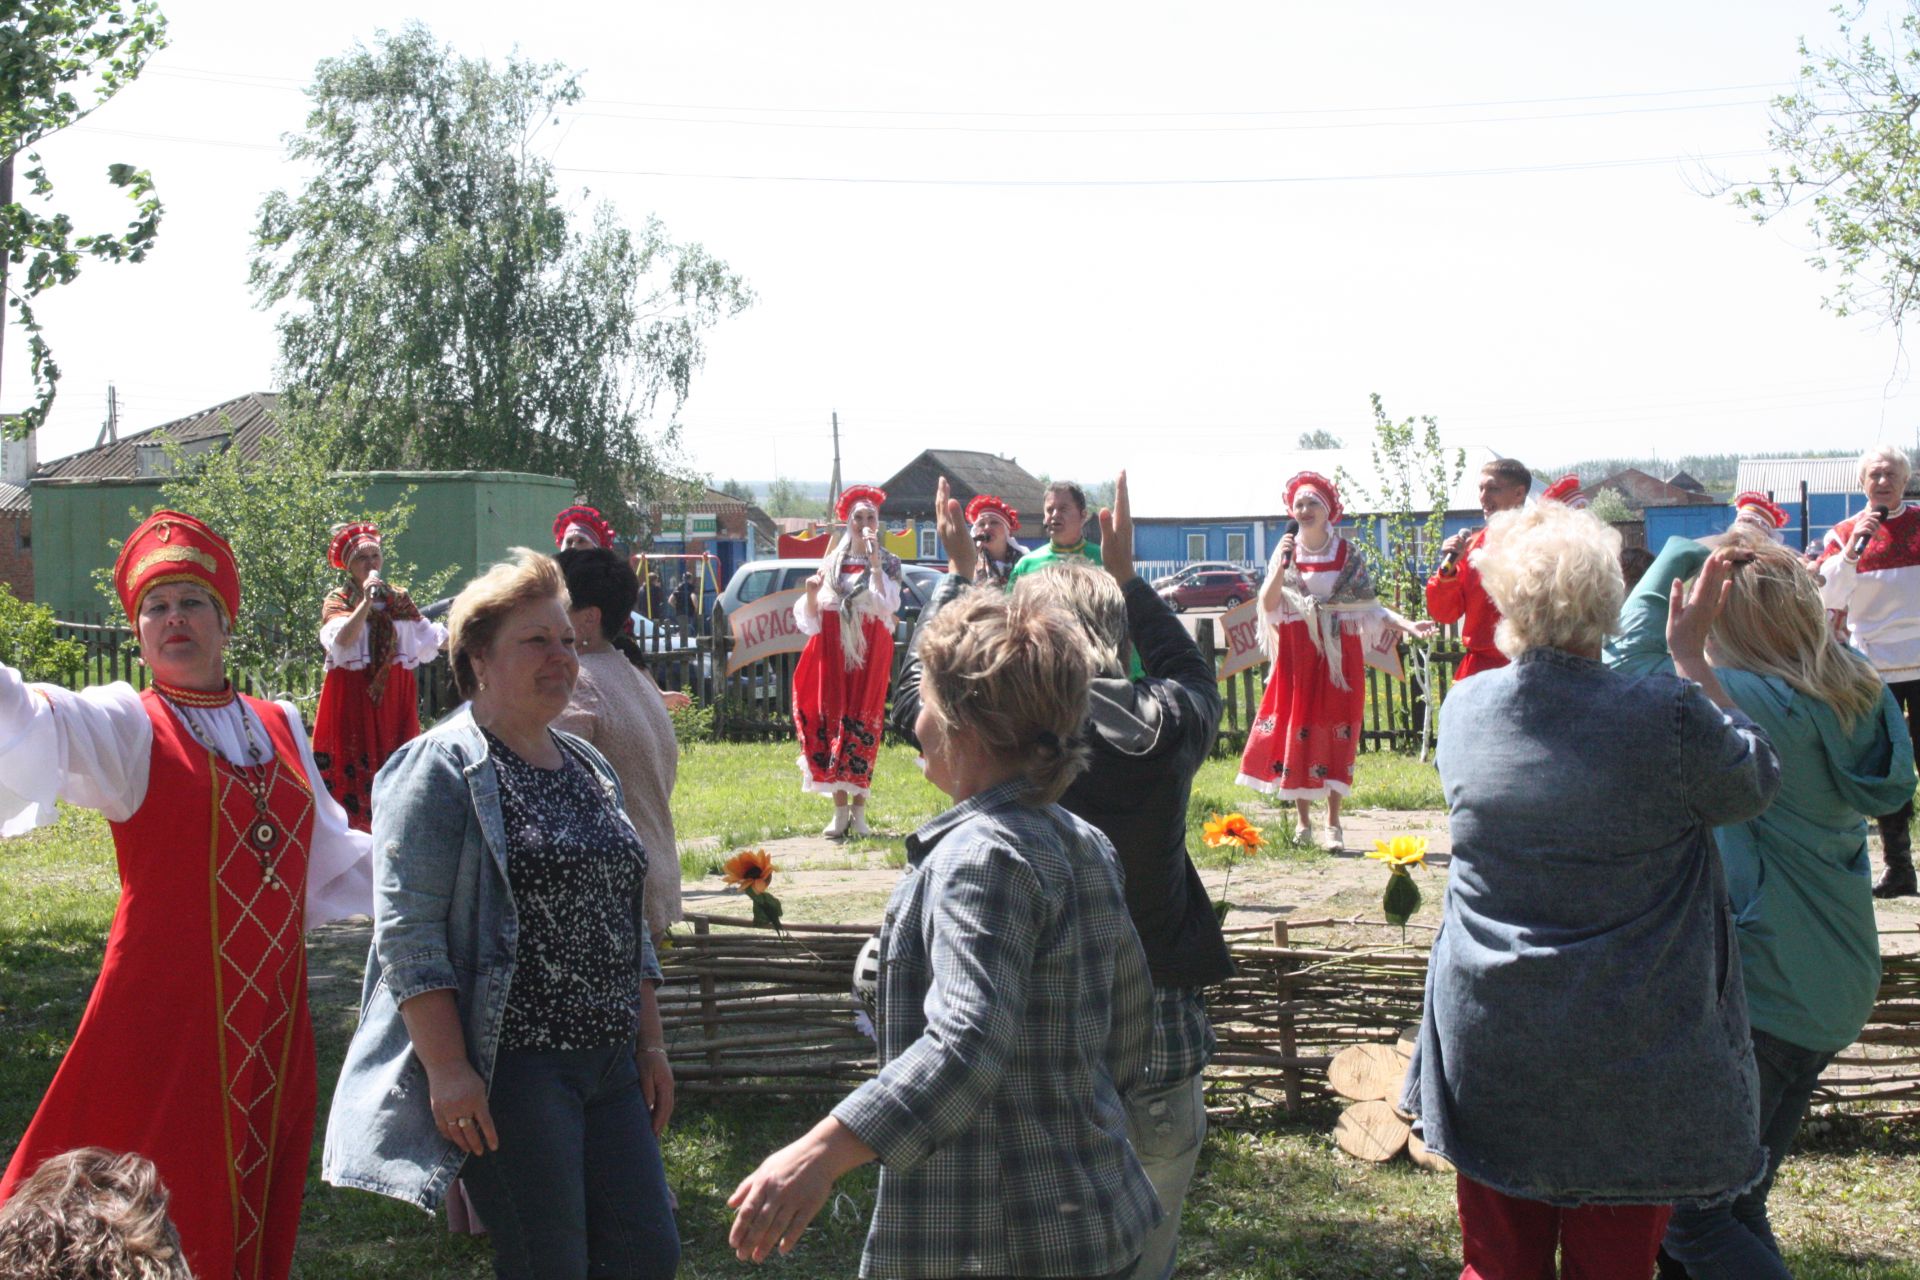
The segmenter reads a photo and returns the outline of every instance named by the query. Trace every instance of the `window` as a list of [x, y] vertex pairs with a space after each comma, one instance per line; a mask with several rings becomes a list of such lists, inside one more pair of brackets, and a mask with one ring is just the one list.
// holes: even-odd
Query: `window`
[[918, 530], [918, 543], [917, 558], [923, 560], [939, 559], [937, 529], [929, 524], [921, 526]]
[[1207, 554], [1207, 539], [1204, 533], [1190, 533], [1185, 534], [1186, 550], [1186, 557], [1189, 561], [1206, 559]]
[[1238, 562], [1248, 559], [1248, 539], [1245, 533], [1227, 533], [1226, 538], [1226, 560]]
[[760, 598], [770, 592], [776, 573], [774, 569], [751, 571], [742, 581], [738, 595], [739, 602], [744, 604]]
[[795, 567], [786, 569], [784, 577], [783, 590], [803, 587], [808, 579], [816, 570], [812, 568], [802, 567]]

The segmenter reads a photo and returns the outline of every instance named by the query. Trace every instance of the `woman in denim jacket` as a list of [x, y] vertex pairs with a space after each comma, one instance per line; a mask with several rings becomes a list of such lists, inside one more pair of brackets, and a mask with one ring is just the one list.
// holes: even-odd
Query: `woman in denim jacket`
[[1474, 562], [1503, 617], [1496, 641], [1515, 662], [1456, 686], [1443, 706], [1438, 765], [1449, 808], [1453, 851], [1442, 926], [1433, 946], [1423, 1021], [1402, 1104], [1418, 1116], [1425, 1142], [1456, 1165], [1466, 1276], [1552, 1276], [1557, 1249], [1567, 1276], [1647, 1280], [1673, 1202], [1723, 1202], [1758, 1181], [1766, 1167], [1755, 1119], [1756, 1086], [1739, 961], [1712, 827], [1747, 820], [1766, 808], [1779, 784], [1777, 757], [1766, 736], [1729, 698], [1703, 657], [1706, 632], [1724, 596], [1725, 566], [1703, 575], [1690, 604], [1674, 606], [1668, 631], [1676, 675], [1620, 676], [1599, 661], [1622, 599], [1618, 536], [1586, 513], [1549, 503], [1496, 517]]
[[591, 745], [548, 727], [566, 706], [577, 672], [563, 582], [551, 558], [520, 551], [463, 590], [451, 613], [455, 683], [471, 704], [397, 752], [377, 777], [374, 809], [375, 927], [358, 1028], [348, 1049], [328, 1126], [323, 1178], [434, 1208], [458, 1175], [492, 1233], [499, 1277], [672, 1276], [680, 1253], [657, 1142], [672, 1111], [673, 1091], [653, 989], [660, 976], [643, 915], [645, 853], [623, 811], [616, 774]]

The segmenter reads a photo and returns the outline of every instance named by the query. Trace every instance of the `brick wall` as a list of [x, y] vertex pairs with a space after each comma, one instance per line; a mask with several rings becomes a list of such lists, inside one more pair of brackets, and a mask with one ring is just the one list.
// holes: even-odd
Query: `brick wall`
[[26, 512], [0, 515], [0, 580], [8, 583], [17, 598], [32, 601], [34, 589], [32, 553], [29, 543], [30, 517]]

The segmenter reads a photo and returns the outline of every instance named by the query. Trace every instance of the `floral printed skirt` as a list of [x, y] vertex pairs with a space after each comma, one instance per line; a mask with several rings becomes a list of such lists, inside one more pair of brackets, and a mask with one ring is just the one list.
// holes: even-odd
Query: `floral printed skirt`
[[821, 631], [810, 638], [795, 668], [793, 699], [794, 717], [801, 748], [799, 760], [803, 791], [825, 794], [843, 793], [863, 797], [868, 793], [882, 732], [894, 649], [892, 632], [884, 621], [871, 618], [865, 621], [866, 662], [852, 671], [846, 668], [840, 638], [841, 614], [823, 610]]
[[1277, 656], [1244, 752], [1238, 782], [1281, 799], [1320, 799], [1329, 794], [1350, 794], [1364, 706], [1366, 671], [1361, 638], [1357, 631], [1341, 635], [1343, 668], [1349, 688], [1342, 690], [1333, 686], [1330, 667], [1314, 645], [1304, 622], [1294, 621], [1278, 627]]

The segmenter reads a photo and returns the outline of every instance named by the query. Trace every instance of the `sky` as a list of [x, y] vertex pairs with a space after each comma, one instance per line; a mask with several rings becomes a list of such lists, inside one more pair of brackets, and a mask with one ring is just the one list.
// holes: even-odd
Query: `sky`
[[[837, 411], [845, 480], [883, 480], [925, 447], [989, 449], [1039, 473], [1095, 480], [1128, 469], [1139, 511], [1275, 510], [1300, 432], [1321, 428], [1364, 444], [1374, 391], [1394, 415], [1434, 414], [1450, 444], [1483, 446], [1543, 468], [1592, 456], [1831, 449], [1916, 440], [1920, 394], [1896, 334], [1868, 318], [1835, 318], [1801, 217], [1758, 227], [1715, 188], [1766, 172], [1769, 97], [1793, 86], [1799, 37], [1831, 41], [1829, 3], [1412, 4], [738, 3], [505, 5], [475, 1], [268, 6], [231, 0], [163, 0], [172, 40], [135, 85], [41, 151], [82, 231], [126, 220], [100, 176], [114, 160], [151, 168], [167, 211], [146, 263], [95, 267], [39, 305], [66, 379], [39, 453], [43, 460], [93, 444], [113, 384], [124, 430], [139, 430], [275, 383], [274, 315], [256, 309], [246, 283], [256, 213], [265, 194], [300, 182], [280, 140], [302, 123], [313, 65], [415, 17], [464, 55], [560, 60], [580, 73], [585, 99], [537, 137], [580, 216], [606, 199], [632, 224], [657, 214], [677, 238], [699, 241], [745, 277], [758, 301], [708, 335], [708, 360], [678, 416], [686, 465], [719, 477], [826, 479]], [[25, 403], [24, 341], [9, 333], [0, 410]]]

